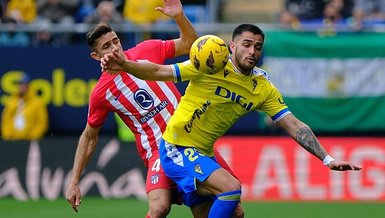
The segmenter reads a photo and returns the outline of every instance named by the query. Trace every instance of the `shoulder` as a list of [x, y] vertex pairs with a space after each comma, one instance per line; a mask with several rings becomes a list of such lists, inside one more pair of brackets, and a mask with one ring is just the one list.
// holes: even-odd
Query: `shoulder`
[[125, 52], [126, 56], [131, 60], [145, 59], [159, 64], [164, 62], [166, 58], [171, 58], [174, 54], [175, 46], [173, 40], [164, 40], [155, 39], [151, 40], [147, 40], [142, 42], [138, 44], [134, 47], [126, 51]]
[[104, 99], [105, 99], [105, 94], [111, 85], [111, 83], [113, 84], [114, 79], [114, 75], [111, 75], [103, 72], [101, 76], [93, 88], [91, 93], [90, 96], [90, 104], [93, 104], [99, 102]]
[[258, 67], [254, 67], [253, 71], [252, 69], [252, 74], [254, 75], [251, 75], [256, 77], [261, 76], [265, 79], [269, 81], [270, 81], [270, 78], [267, 72], [264, 70]]
[[149, 39], [151, 40], [146, 40], [138, 44], [134, 47], [129, 50], [142, 49], [146, 49], [159, 47], [168, 46], [174, 45], [174, 41], [172, 40], [167, 40], [153, 39]]

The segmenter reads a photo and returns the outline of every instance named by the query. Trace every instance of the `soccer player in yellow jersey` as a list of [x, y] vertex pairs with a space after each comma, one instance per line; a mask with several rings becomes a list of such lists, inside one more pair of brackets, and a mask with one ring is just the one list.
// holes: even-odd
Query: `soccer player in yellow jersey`
[[280, 93], [270, 80], [266, 72], [256, 66], [257, 62], [261, 55], [265, 35], [257, 26], [250, 24], [242, 24], [234, 29], [230, 46], [232, 56], [224, 69], [215, 74], [207, 74], [197, 71], [189, 61], [172, 65], [159, 65], [147, 62], [135, 62], [129, 61], [115, 52], [105, 55], [102, 61], [102, 68], [111, 72], [124, 71], [144, 80], [181, 81], [190, 80], [184, 96], [171, 119], [163, 136], [164, 141], [160, 146], [161, 163], [168, 176], [175, 181], [184, 193], [184, 203], [188, 206], [196, 204], [208, 196], [214, 196], [215, 200], [209, 213], [209, 217], [231, 217], [241, 197], [241, 186], [239, 181], [218, 165], [213, 157], [213, 144], [220, 137], [243, 115], [253, 110], [258, 110], [267, 113], [275, 123], [285, 129], [296, 142], [319, 159], [332, 170], [342, 171], [349, 170], [360, 170], [361, 167], [345, 161], [337, 161], [331, 157], [319, 142], [309, 127], [294, 116], [285, 104]]

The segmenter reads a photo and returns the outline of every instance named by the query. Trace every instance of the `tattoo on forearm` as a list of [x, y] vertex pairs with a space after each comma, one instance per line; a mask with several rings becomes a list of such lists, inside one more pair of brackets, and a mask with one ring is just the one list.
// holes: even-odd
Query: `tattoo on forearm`
[[320, 144], [311, 130], [307, 127], [303, 127], [297, 132], [296, 137], [297, 142], [304, 148], [309, 152], [317, 157], [321, 160], [327, 155], [327, 152], [326, 151]]

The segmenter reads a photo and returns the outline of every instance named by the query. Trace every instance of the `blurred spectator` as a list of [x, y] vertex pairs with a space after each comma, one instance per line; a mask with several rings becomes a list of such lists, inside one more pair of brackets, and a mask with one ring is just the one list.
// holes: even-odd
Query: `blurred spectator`
[[75, 21], [75, 14], [78, 8], [79, 4], [79, 0], [37, 0], [38, 16], [34, 23], [37, 31], [33, 38], [33, 44], [37, 46], [38, 45], [46, 45], [57, 46], [67, 44], [71, 41], [72, 33], [65, 33], [57, 31], [53, 32], [54, 29], [52, 24], [58, 25], [59, 28], [65, 28], [69, 29], [72, 28]]
[[321, 28], [321, 32], [326, 30], [326, 32], [330, 31], [334, 32], [337, 26], [341, 26], [348, 27], [348, 22], [352, 16], [352, 12], [354, 3], [353, 0], [285, 0], [285, 5], [280, 14], [280, 21], [282, 25], [286, 27], [290, 27], [298, 29], [302, 27], [309, 28], [314, 28], [318, 29]]
[[208, 0], [181, 0], [182, 4], [185, 5], [206, 5], [207, 1]]
[[353, 4], [354, 4], [353, 0], [330, 0], [326, 5], [324, 11], [324, 19], [325, 19], [336, 22], [339, 20], [344, 20], [351, 17], [352, 16]]
[[384, 23], [385, 21], [385, 0], [354, 0], [354, 5], [353, 12], [354, 22], [353, 24], [355, 29], [359, 29], [363, 28], [365, 24], [369, 25], [373, 24]]
[[[123, 16], [126, 22], [126, 23], [141, 26], [158, 25], [158, 27], [168, 23], [174, 22], [171, 18], [156, 10], [155, 7], [164, 7], [163, 0], [125, 0], [123, 11]], [[126, 35], [126, 40], [131, 46], [136, 44], [144, 39], [154, 38], [158, 39], [162, 39], [175, 38], [175, 35], [180, 35], [176, 31], [175, 33], [165, 32], [153, 32], [149, 31], [147, 32], [143, 32], [139, 35], [131, 32]]]
[[93, 13], [94, 13], [96, 7], [93, 0], [80, 0], [79, 4], [79, 8], [75, 14], [75, 21], [76, 23], [80, 23], [83, 22], [84, 18], [88, 16]]
[[2, 22], [5, 12], [5, 0], [0, 0], [0, 22]]
[[157, 22], [170, 21], [171, 21], [171, 19], [155, 9], [157, 6], [163, 7], [163, 1], [161, 0], [126, 0], [124, 6], [123, 13], [123, 17], [128, 21], [135, 24], [139, 25], [152, 24]]
[[32, 40], [31, 42], [32, 46], [50, 46], [57, 47], [66, 44], [70, 41], [71, 34], [63, 34], [52, 32], [51, 33], [52, 28], [52, 24], [44, 22], [41, 22], [37, 28], [36, 27], [36, 31], [32, 36]]
[[15, 30], [17, 23], [14, 19], [4, 18], [2, 23], [7, 26], [7, 30], [1, 31], [0, 34], [0, 46], [18, 47], [22, 47], [29, 46], [31, 41], [29, 36], [27, 33], [20, 31], [15, 31]]
[[36, 0], [9, 0], [7, 4], [6, 11], [6, 16], [14, 19], [19, 23], [29, 23], [33, 22], [36, 18], [37, 14], [37, 11]]
[[319, 36], [335, 36], [339, 30], [347, 29], [351, 31], [352, 25], [352, 16], [353, 12], [354, 0], [330, 0], [325, 7], [324, 12], [324, 17], [322, 27], [318, 31]]
[[[110, 0], [108, 1], [112, 1], [114, 4], [118, 12], [122, 14], [123, 12], [123, 8], [126, 0]], [[107, 1], [105, 0], [91, 0], [93, 3], [95, 7], [102, 1]], [[85, 0], [87, 1], [89, 0]]]
[[95, 12], [85, 17], [84, 21], [85, 23], [94, 24], [101, 22], [112, 24], [117, 23], [122, 23], [124, 20], [122, 15], [116, 10], [115, 5], [113, 1], [100, 1], [97, 7]]
[[76, 11], [77, 11], [79, 4], [79, 0], [37, 0], [38, 14], [38, 19], [40, 20], [44, 20], [47, 22], [58, 24], [73, 24], [74, 22], [74, 16]]
[[308, 22], [321, 22], [323, 17], [324, 10], [326, 3], [330, 0], [285, 0], [283, 9], [281, 11], [279, 16], [280, 22], [283, 26], [288, 27], [299, 28], [301, 25], [301, 23]]
[[6, 103], [2, 112], [1, 128], [3, 140], [37, 140], [42, 138], [48, 129], [48, 115], [47, 108], [43, 101], [32, 91], [29, 88], [30, 77], [24, 73], [18, 82], [19, 86], [18, 92], [13, 94]]

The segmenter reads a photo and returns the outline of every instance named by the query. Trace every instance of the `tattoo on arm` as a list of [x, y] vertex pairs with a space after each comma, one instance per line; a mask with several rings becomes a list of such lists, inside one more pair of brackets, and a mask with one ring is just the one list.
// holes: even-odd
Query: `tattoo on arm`
[[320, 144], [311, 130], [307, 127], [303, 127], [297, 132], [296, 137], [296, 141], [305, 149], [309, 152], [317, 157], [321, 160], [323, 160], [324, 157], [327, 156], [327, 152], [326, 151]]

